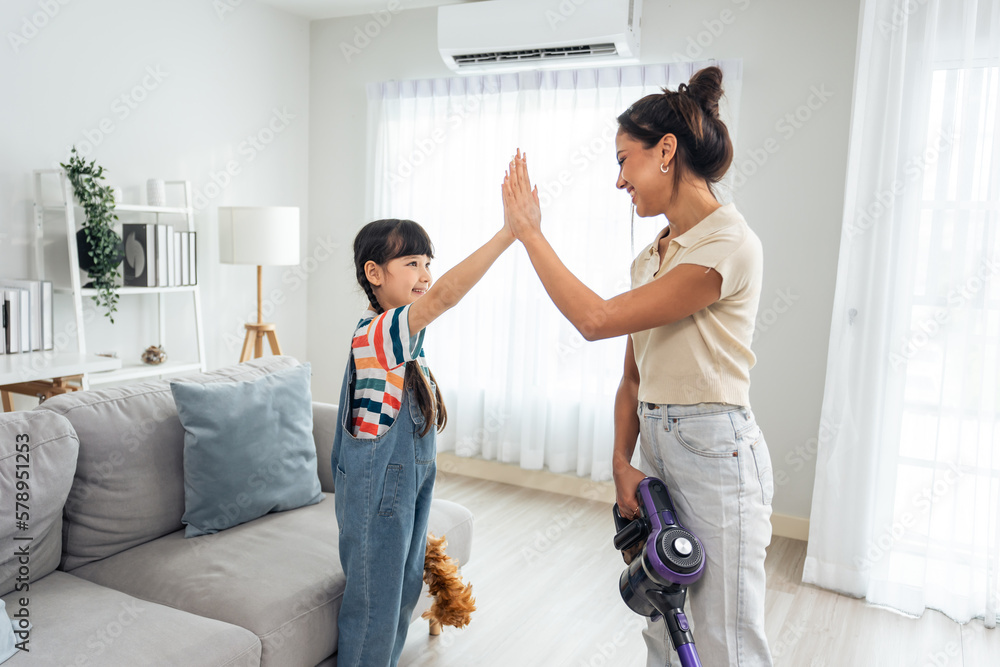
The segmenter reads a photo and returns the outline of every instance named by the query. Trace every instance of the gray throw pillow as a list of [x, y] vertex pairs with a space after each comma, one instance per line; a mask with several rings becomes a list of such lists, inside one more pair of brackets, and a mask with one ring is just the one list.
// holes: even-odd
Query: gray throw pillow
[[73, 480], [78, 458], [79, 440], [70, 422], [65, 417], [50, 412], [32, 411], [0, 412], [0, 596], [12, 591], [29, 598], [27, 586], [55, 570], [59, 564], [63, 538], [62, 514]]
[[270, 512], [287, 510], [320, 502], [323, 498], [317, 473], [316, 451], [312, 434], [312, 405], [310, 387], [310, 363], [249, 381], [207, 384], [173, 381], [170, 386], [184, 430], [184, 511], [185, 537], [214, 533], [256, 519]]

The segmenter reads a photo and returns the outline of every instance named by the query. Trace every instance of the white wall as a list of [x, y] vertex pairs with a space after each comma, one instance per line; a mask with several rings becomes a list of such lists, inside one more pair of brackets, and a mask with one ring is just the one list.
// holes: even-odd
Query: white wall
[[[246, 0], [220, 16], [213, 3], [184, 0], [156, 4], [106, 0], [62, 4], [57, 0], [13, 0], [0, 8], [0, 96], [0, 277], [32, 276], [30, 171], [66, 160], [70, 144], [94, 140], [104, 118], [115, 126], [91, 151], [132, 202], [143, 202], [146, 178], [189, 179], [202, 194], [231, 159], [238, 161], [241, 173], [197, 210], [208, 367], [223, 366], [237, 359], [243, 324], [255, 309], [254, 268], [219, 265], [217, 258], [217, 205], [295, 205], [303, 210], [303, 261], [299, 269], [265, 268], [264, 283], [285, 352], [314, 363], [314, 397], [336, 402], [351, 327], [362, 303], [352, 271], [350, 242], [364, 220], [366, 110], [365, 83], [372, 81], [450, 76], [436, 52], [436, 9], [400, 11], [349, 62], [342, 50], [373, 17], [369, 15], [312, 22]], [[766, 268], [751, 401], [768, 438], [777, 474], [776, 513], [808, 517], [839, 237], [859, 2], [728, 0], [682, 3], [645, 0], [643, 62], [740, 57], [745, 63], [736, 168], [749, 176], [734, 197], [765, 245]], [[114, 327], [97, 318], [88, 336], [89, 350], [115, 349], [132, 356], [154, 341], [153, 300], [123, 302]], [[249, 151], [246, 137], [266, 129], [276, 109], [293, 117], [261, 152]], [[124, 115], [121, 95], [146, 96]], [[57, 329], [70, 321], [67, 302], [57, 311]], [[172, 299], [170, 311], [187, 327], [187, 316]], [[168, 352], [185, 356], [188, 341], [178, 341]], [[162, 73], [160, 80], [149, 77], [147, 67]]]
[[[53, 167], [68, 158], [70, 145], [93, 145], [88, 154], [107, 169], [109, 181], [124, 188], [127, 203], [145, 203], [146, 178], [187, 179], [206, 198], [196, 201], [195, 227], [199, 235], [199, 280], [202, 289], [207, 363], [210, 369], [238, 361], [245, 323], [256, 319], [256, 267], [223, 265], [218, 262], [217, 209], [218, 205], [288, 205], [302, 208], [303, 249], [308, 225], [309, 21], [255, 2], [229, 2], [232, 11], [219, 12], [211, 2], [191, 0], [152, 3], [121, 0], [7, 0], [0, 9], [0, 157], [0, 277], [33, 276], [30, 170]], [[88, 351], [116, 350], [131, 359], [156, 340], [155, 297], [131, 297], [122, 301], [113, 327], [99, 314], [87, 334]], [[277, 289], [281, 305], [265, 320], [276, 321], [284, 353], [306, 358], [306, 291], [284, 267], [264, 267], [265, 296]], [[188, 300], [171, 294], [167, 308], [185, 337], [166, 340], [167, 353], [178, 359], [194, 354]], [[73, 318], [67, 297], [57, 305], [56, 330], [64, 330]], [[229, 161], [236, 161], [239, 172], [227, 182], [222, 175]], [[262, 132], [259, 141], [273, 140], [257, 151], [246, 139]], [[24, 397], [18, 406], [29, 407], [33, 403]], [[216, 190], [212, 178], [224, 185]]]
[[[734, 195], [738, 206], [761, 237], [765, 248], [765, 280], [757, 342], [758, 365], [752, 373], [752, 403], [770, 446], [778, 482], [774, 503], [775, 513], [808, 518], [813, 483], [815, 440], [818, 432], [841, 221], [859, 1], [827, 2], [820, 0], [709, 0], [697, 3], [645, 0], [642, 55], [646, 63], [738, 57], [745, 62], [736, 167], [748, 177]], [[351, 239], [364, 222], [366, 82], [449, 76], [436, 51], [436, 10], [422, 9], [401, 12], [349, 61], [342, 50], [373, 17], [366, 15], [311, 23], [311, 68], [310, 243], [315, 248], [322, 237], [339, 243], [332, 260], [317, 264], [310, 280], [309, 357], [315, 367], [314, 392], [318, 399], [336, 401], [355, 314], [362, 304], [351, 266]]]

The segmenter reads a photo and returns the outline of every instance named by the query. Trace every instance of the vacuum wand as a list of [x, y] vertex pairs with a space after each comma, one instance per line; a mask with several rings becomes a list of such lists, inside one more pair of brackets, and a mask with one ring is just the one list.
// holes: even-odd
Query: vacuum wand
[[619, 586], [623, 600], [634, 612], [655, 620], [662, 617], [667, 625], [673, 646], [680, 659], [682, 667], [702, 667], [687, 617], [683, 611], [688, 587], [702, 576], [704, 568], [704, 549], [699, 539], [680, 524], [665, 484], [659, 479], [648, 477], [640, 482], [637, 491], [639, 517], [630, 521], [622, 517], [617, 504], [612, 508], [617, 531], [614, 540], [615, 548], [624, 552], [628, 566], [620, 577]]

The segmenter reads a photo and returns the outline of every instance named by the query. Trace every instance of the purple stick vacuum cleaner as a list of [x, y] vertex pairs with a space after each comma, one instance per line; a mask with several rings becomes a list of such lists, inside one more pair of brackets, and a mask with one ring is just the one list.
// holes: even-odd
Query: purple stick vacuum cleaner
[[617, 531], [614, 540], [615, 547], [623, 552], [642, 544], [641, 552], [633, 558], [620, 578], [620, 591], [625, 604], [636, 613], [655, 620], [661, 616], [668, 626], [671, 641], [683, 667], [702, 667], [688, 620], [683, 611], [688, 586], [697, 581], [704, 572], [704, 549], [699, 539], [680, 524], [665, 484], [657, 478], [647, 477], [638, 484], [637, 495], [640, 517], [630, 521], [622, 517], [617, 504], [612, 508]]

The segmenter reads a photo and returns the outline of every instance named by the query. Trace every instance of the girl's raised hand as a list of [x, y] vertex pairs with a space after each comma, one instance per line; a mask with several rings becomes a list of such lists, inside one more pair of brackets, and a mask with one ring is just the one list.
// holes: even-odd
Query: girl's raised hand
[[541, 216], [537, 187], [532, 189], [528, 175], [526, 161], [526, 155], [522, 155], [519, 149], [510, 164], [508, 172], [505, 176], [502, 189], [505, 213], [505, 226], [509, 226], [515, 237], [523, 241], [525, 236], [541, 232], [540, 226]]

